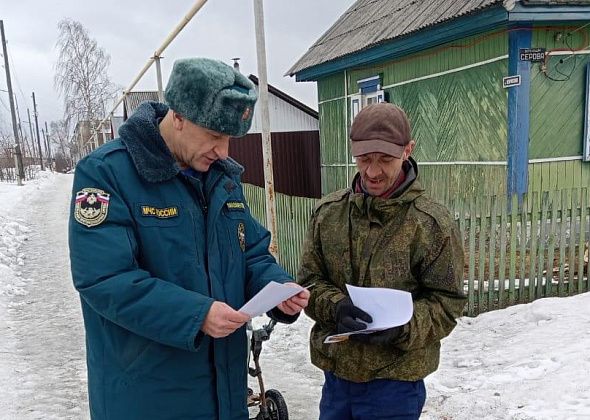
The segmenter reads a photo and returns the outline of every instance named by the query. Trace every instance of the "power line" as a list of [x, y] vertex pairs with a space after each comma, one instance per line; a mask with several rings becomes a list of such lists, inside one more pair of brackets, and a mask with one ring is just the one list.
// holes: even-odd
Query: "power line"
[[[12, 69], [11, 74], [15, 81], [22, 98], [26, 104], [27, 99], [24, 95], [23, 91], [20, 85], [20, 83], [16, 74], [15, 67], [16, 67], [12, 58], [11, 54], [7, 54], [7, 56], [12, 66]], [[9, 112], [10, 112], [10, 110], [0, 96], [0, 102], [5, 109]], [[0, 58], [4, 58], [4, 56], [0, 51]], [[7, 92], [9, 91], [2, 89], [0, 89], [0, 90], [0, 91]], [[7, 53], [8, 51], [8, 42], [6, 45]], [[4, 65], [0, 64], [1, 65], [3, 69], [6, 69]]]
[[[12, 55], [8, 53], [8, 58], [9, 58], [12, 69], [11, 74], [12, 72], [13, 77], [16, 82], [16, 84], [21, 95], [21, 97], [24, 101], [25, 105], [27, 100], [27, 99], [24, 94], [17, 76], [16, 67], [13, 60], [12, 59]], [[8, 47], [7, 45], [7, 49], [8, 51]]]
[[10, 113], [11, 112], [10, 110], [4, 102], [4, 101], [0, 95], [0, 102], [2, 105], [7, 111], [8, 112]]

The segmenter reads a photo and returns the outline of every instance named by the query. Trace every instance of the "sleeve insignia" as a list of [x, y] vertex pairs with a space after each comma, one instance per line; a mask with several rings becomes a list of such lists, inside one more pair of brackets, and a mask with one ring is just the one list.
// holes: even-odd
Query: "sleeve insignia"
[[245, 204], [242, 202], [234, 201], [232, 202], [228, 202], [227, 201], [226, 206], [229, 211], [244, 211], [245, 209]]
[[178, 217], [179, 213], [178, 207], [157, 208], [152, 206], [144, 205], [141, 208], [141, 215], [144, 217], [153, 217], [161, 219], [166, 219], [176, 217]]
[[76, 221], [85, 226], [92, 227], [99, 225], [106, 219], [108, 212], [110, 194], [95, 188], [85, 188], [76, 193], [74, 215]]

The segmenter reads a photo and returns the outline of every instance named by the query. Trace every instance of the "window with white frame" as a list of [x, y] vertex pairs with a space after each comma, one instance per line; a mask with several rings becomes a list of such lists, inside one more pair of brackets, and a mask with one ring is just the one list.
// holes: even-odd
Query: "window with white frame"
[[[352, 122], [361, 109], [369, 105], [382, 102], [385, 102], [385, 94], [381, 87], [381, 80], [380, 76], [375, 76], [357, 81], [359, 89], [358, 93], [351, 95], [351, 106], [350, 110], [351, 114], [350, 122], [352, 125]], [[355, 163], [356, 159], [351, 156], [351, 163]]]
[[385, 100], [385, 94], [381, 87], [381, 83], [380, 76], [375, 76], [357, 81], [359, 89], [358, 93], [351, 95], [351, 122], [352, 122], [361, 109], [369, 105], [386, 101]]

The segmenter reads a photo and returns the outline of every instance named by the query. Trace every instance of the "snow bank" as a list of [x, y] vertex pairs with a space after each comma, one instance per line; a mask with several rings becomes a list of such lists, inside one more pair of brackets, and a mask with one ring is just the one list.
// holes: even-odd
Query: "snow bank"
[[29, 239], [30, 230], [25, 224], [28, 214], [17, 214], [13, 211], [18, 203], [24, 202], [32, 206], [40, 205], [45, 200], [51, 200], [52, 196], [44, 195], [43, 191], [45, 187], [54, 183], [55, 174], [47, 171], [39, 172], [39, 178], [27, 182], [22, 187], [15, 184], [0, 183], [0, 295], [22, 295], [26, 294], [21, 278], [20, 268], [24, 265], [25, 256], [19, 250], [22, 244]]
[[476, 418], [495, 419], [590, 419], [590, 307], [590, 293], [572, 297], [541, 299], [529, 304], [516, 306], [480, 315], [476, 318], [462, 318], [454, 332], [443, 343], [440, 369], [427, 379], [429, 402], [425, 408], [424, 419], [472, 419]]

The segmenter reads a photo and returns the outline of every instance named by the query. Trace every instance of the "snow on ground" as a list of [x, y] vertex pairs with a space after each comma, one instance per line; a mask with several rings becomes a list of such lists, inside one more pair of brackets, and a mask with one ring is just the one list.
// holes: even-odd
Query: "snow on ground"
[[443, 342], [441, 366], [437, 372], [428, 378], [429, 403], [425, 409], [424, 418], [439, 419], [590, 419], [590, 293], [572, 297], [545, 299], [481, 315], [476, 318], [462, 318], [454, 332]]
[[[68, 262], [67, 237], [67, 215], [72, 176], [43, 173], [39, 180], [29, 182], [23, 187], [0, 182], [0, 419], [88, 419], [83, 328], [78, 297], [71, 284]], [[462, 318], [452, 335], [443, 341], [440, 369], [426, 379], [428, 398], [422, 418], [427, 420], [442, 419], [590, 419], [590, 293], [570, 298], [541, 300], [472, 318]], [[303, 317], [293, 326], [278, 325], [269, 340], [263, 344], [261, 363], [266, 387], [278, 389], [286, 398], [291, 420], [317, 419], [323, 374], [309, 363], [307, 339], [312, 322]], [[250, 386], [257, 391], [257, 382], [251, 381]], [[255, 319], [255, 326], [263, 323], [264, 319]]]
[[86, 378], [83, 329], [79, 300], [71, 282], [67, 245], [67, 218], [72, 176], [42, 172], [39, 180], [27, 182], [23, 187], [0, 183], [0, 337], [0, 419], [24, 419], [87, 419]]

